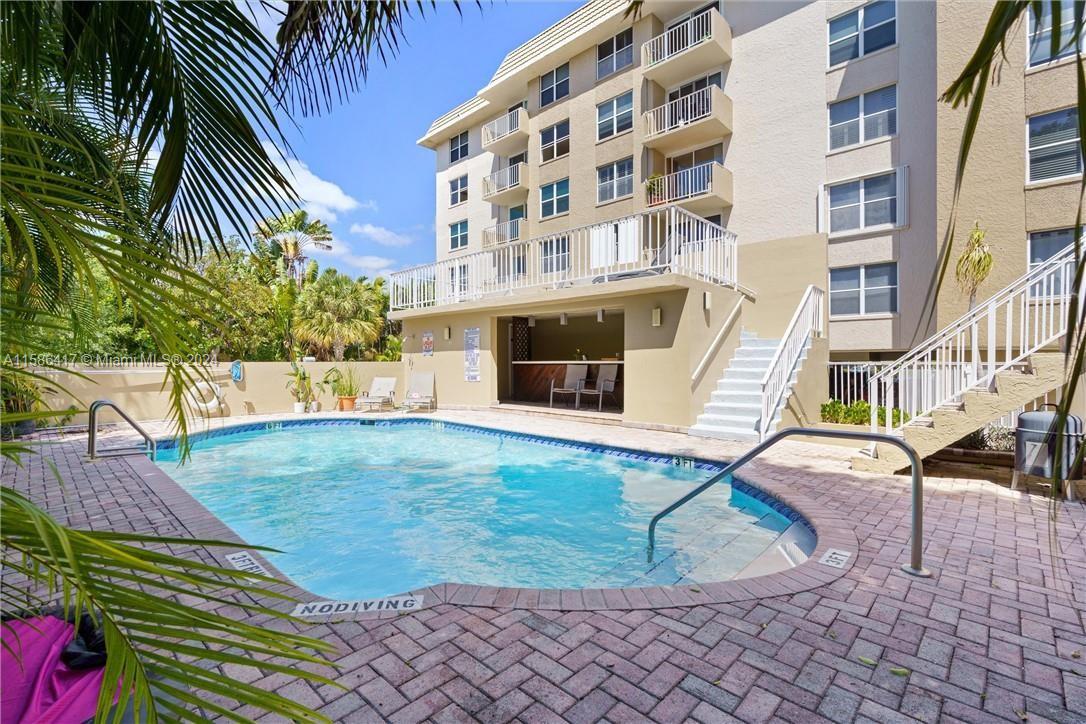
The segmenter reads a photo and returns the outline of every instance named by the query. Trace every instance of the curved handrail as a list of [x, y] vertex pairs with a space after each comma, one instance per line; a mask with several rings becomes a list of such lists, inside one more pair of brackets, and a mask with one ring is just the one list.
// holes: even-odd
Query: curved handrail
[[[88, 409], [88, 455], [91, 460], [101, 456], [97, 449], [97, 419], [98, 411], [104, 407], [109, 407], [119, 414], [123, 419], [143, 437], [152, 460], [156, 460], [157, 450], [157, 444], [154, 438], [150, 435], [133, 419], [115, 403], [109, 400], [95, 400]], [[108, 454], [110, 449], [102, 452]]]
[[866, 440], [891, 444], [903, 450], [910, 460], [912, 473], [912, 523], [910, 564], [902, 564], [902, 571], [925, 578], [931, 575], [922, 565], [923, 509], [923, 467], [921, 459], [913, 447], [900, 438], [881, 433], [792, 427], [776, 433], [745, 453], [707, 481], [685, 495], [654, 516], [648, 527], [648, 560], [651, 564], [655, 545], [655, 529], [660, 520], [736, 471], [766, 450], [785, 438], [798, 435], [829, 438]]

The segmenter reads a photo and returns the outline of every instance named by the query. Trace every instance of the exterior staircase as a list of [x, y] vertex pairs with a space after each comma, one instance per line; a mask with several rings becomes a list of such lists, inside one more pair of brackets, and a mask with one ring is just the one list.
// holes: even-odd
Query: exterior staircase
[[762, 407], [762, 381], [776, 353], [780, 340], [762, 338], [744, 329], [741, 333], [741, 342], [705, 408], [689, 431], [691, 435], [743, 441], [757, 441], [759, 437], [758, 428]]
[[[899, 436], [915, 448], [923, 459], [1006, 414], [1065, 385], [1064, 355], [1060, 349], [1066, 334], [1075, 269], [1073, 245], [1051, 259], [1034, 268], [870, 378], [867, 396], [872, 408], [871, 431]], [[853, 470], [892, 473], [908, 467], [907, 457], [894, 446], [876, 443], [852, 459]]]

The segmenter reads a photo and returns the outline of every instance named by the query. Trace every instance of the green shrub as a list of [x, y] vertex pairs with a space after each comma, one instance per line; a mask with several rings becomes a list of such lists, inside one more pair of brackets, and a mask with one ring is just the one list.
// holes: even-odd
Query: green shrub
[[843, 403], [837, 400], [832, 400], [821, 405], [821, 421], [829, 423], [840, 423], [845, 413], [846, 407]]
[[[854, 425], [869, 425], [871, 417], [871, 406], [866, 400], [857, 400], [847, 406], [838, 400], [831, 400], [821, 405], [821, 422]], [[893, 426], [898, 426], [909, 419], [908, 415], [898, 408], [893, 408]], [[876, 413], [879, 425], [886, 425], [886, 410], [885, 406], [879, 406]]]

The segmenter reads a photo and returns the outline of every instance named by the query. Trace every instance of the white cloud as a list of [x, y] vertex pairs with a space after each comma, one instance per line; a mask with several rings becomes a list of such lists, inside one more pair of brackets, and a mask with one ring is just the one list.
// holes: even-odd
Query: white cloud
[[364, 274], [371, 278], [379, 276], [387, 277], [399, 263], [395, 259], [373, 255], [356, 254], [349, 244], [338, 239], [333, 242], [332, 250], [319, 252], [322, 257], [328, 260], [331, 265], [344, 272], [349, 271], [343, 267], [349, 267], [352, 272]]
[[360, 207], [359, 202], [345, 192], [335, 183], [321, 178], [312, 172], [303, 161], [293, 158], [287, 159], [285, 163], [281, 157], [280, 152], [270, 141], [264, 141], [263, 146], [275, 164], [290, 180], [299, 197], [304, 203], [304, 208], [313, 216], [327, 223], [334, 222], [340, 213], [351, 211]]
[[410, 245], [414, 240], [411, 236], [395, 232], [384, 227], [374, 225], [369, 223], [361, 224], [356, 223], [351, 225], [350, 230], [351, 234], [357, 234], [376, 243], [384, 246], [399, 247]]
[[358, 209], [362, 210], [366, 210], [374, 212], [379, 212], [379, 206], [377, 201], [373, 199], [369, 199], [362, 202], [358, 205]]

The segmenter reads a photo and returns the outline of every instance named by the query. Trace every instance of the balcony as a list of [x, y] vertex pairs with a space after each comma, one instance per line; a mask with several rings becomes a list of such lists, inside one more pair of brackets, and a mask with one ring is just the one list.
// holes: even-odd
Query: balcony
[[655, 37], [642, 46], [642, 65], [644, 77], [668, 88], [701, 72], [724, 64], [731, 59], [732, 39], [730, 27], [727, 22], [717, 10], [711, 10], [695, 16]]
[[500, 155], [508, 156], [510, 153], [526, 149], [529, 137], [527, 112], [522, 108], [518, 108], [484, 125], [482, 129], [482, 146], [484, 150]]
[[646, 197], [649, 206], [676, 204], [698, 214], [712, 213], [732, 204], [732, 176], [730, 171], [717, 162], [709, 162], [663, 176], [646, 180]]
[[719, 87], [709, 86], [648, 111], [644, 115], [644, 145], [665, 152], [718, 142], [725, 136], [731, 133], [732, 119], [732, 101]]
[[502, 169], [483, 178], [482, 189], [483, 199], [492, 203], [506, 206], [515, 205], [523, 202], [527, 197], [528, 192], [527, 177], [527, 164], [522, 162]]
[[624, 281], [667, 273], [678, 274], [716, 284], [734, 286], [737, 282], [737, 247], [734, 233], [676, 206], [667, 206], [612, 220], [531, 239], [506, 243], [484, 250], [390, 274], [390, 304], [393, 311], [433, 307], [579, 285], [592, 289], [594, 285]]
[[502, 245], [512, 242], [519, 241], [521, 237], [522, 225], [527, 221], [524, 219], [512, 219], [506, 222], [497, 224], [483, 230], [482, 239], [482, 244], [484, 249]]

